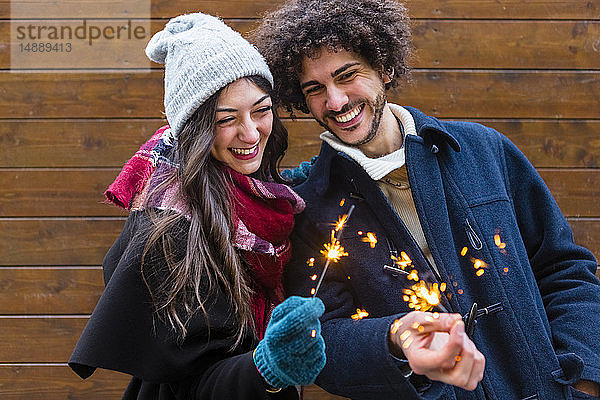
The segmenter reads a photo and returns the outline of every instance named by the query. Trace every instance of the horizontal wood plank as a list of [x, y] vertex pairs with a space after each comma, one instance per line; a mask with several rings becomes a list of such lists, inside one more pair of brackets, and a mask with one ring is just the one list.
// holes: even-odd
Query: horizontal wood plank
[[[598, 69], [600, 53], [600, 21], [543, 21], [521, 20], [516, 21], [480, 20], [427, 20], [412, 21], [412, 39], [416, 51], [410, 63], [413, 68], [514, 69]], [[141, 67], [146, 66], [142, 61], [147, 61], [142, 52], [146, 39], [141, 43], [126, 41], [99, 41], [92, 47], [85, 41], [73, 41], [74, 48], [69, 57], [78, 57], [75, 63], [78, 68], [132, 68], [132, 62]], [[17, 48], [20, 43], [31, 42], [13, 37], [9, 45], [0, 46], [0, 69], [19, 69], [10, 63], [11, 48]], [[40, 25], [36, 20], [24, 20], [19, 22], [0, 21], [0, 37], [11, 37], [11, 23], [14, 31], [17, 26]], [[244, 35], [257, 24], [257, 20], [228, 19], [224, 21]], [[150, 20], [148, 38], [163, 28], [168, 19]], [[60, 60], [65, 63], [64, 68], [71, 68], [73, 62], [64, 55]], [[163, 66], [152, 62], [148, 66], [159, 69]], [[131, 58], [131, 52], [140, 52], [140, 57]], [[143, 25], [144, 21], [133, 20], [135, 24]], [[114, 62], [109, 66], [107, 62], [108, 57]]]
[[[512, 0], [483, 0], [479, 1], [467, 0], [405, 0], [405, 4], [412, 18], [474, 18], [539, 19], [597, 19], [600, 11], [600, 1], [596, 0], [577, 1], [551, 0], [530, 1]], [[216, 15], [225, 18], [253, 18], [283, 3], [281, 0], [275, 1], [230, 0], [226, 1], [202, 0], [181, 1], [153, 0], [151, 4], [151, 14], [153, 18], [165, 18], [187, 13], [200, 11]], [[81, 18], [91, 17], [85, 7], [74, 8], [70, 2], [60, 2], [71, 6], [61, 10], [51, 9], [52, 13], [61, 13], [58, 15], [71, 15]], [[31, 0], [0, 0], [0, 18], [10, 18], [10, 3], [29, 5]], [[113, 16], [108, 7], [94, 12], [96, 17], [109, 17]], [[42, 6], [31, 10], [29, 15], [43, 18], [45, 10]]]
[[14, 318], [0, 317], [0, 335], [3, 339], [0, 343], [0, 363], [23, 363], [27, 362], [34, 363], [53, 363], [57, 362], [66, 363], [88, 319], [86, 316], [65, 318], [61, 317], [40, 317]]
[[0, 268], [0, 315], [13, 315], [30, 314], [34, 315], [51, 314], [91, 314], [104, 288], [102, 272], [100, 267], [80, 268], [34, 268], [18, 267], [16, 268]]
[[127, 212], [117, 207], [104, 203], [104, 192], [119, 173], [120, 169], [93, 169], [75, 170], [71, 169], [37, 170], [0, 170], [0, 215], [11, 216], [126, 216]]
[[[124, 222], [120, 219], [77, 219], [0, 219], [0, 232], [3, 232], [3, 238], [0, 242], [0, 265], [10, 266], [23, 265], [99, 265], [108, 249], [117, 237], [123, 226]], [[574, 231], [575, 241], [591, 250], [600, 259], [600, 218], [570, 218], [569, 221]]]
[[[107, 167], [120, 168], [133, 154], [165, 121], [160, 119], [98, 120], [22, 120], [5, 120], [0, 126], [0, 168], [31, 167]], [[600, 131], [600, 120], [477, 120], [475, 121], [494, 128], [508, 136], [526, 155], [537, 168], [551, 167], [596, 167], [600, 165], [600, 141], [597, 136]], [[289, 147], [282, 164], [286, 167], [294, 166], [318, 153], [321, 143], [319, 135], [323, 130], [318, 124], [308, 119], [289, 120], [283, 120], [289, 132]]]
[[[390, 95], [390, 101], [414, 105], [429, 114], [444, 118], [557, 118], [600, 119], [600, 108], [591, 106], [600, 100], [600, 71], [559, 72], [537, 71], [472, 71], [426, 70], [413, 72], [413, 83]], [[0, 73], [0, 118], [68, 118], [74, 116], [81, 118], [161, 118], [163, 86], [162, 71], [135, 73], [118, 73], [114, 72], [98, 73]]]
[[411, 65], [415, 68], [458, 68], [475, 69], [479, 68], [504, 69], [598, 69], [600, 65], [600, 21], [528, 21], [430, 20], [415, 20], [413, 24], [412, 39], [416, 50]]
[[0, 265], [72, 265], [77, 266], [94, 265], [100, 265], [106, 252], [117, 237], [124, 224], [124, 219], [96, 219], [77, 218], [73, 219], [0, 219], [0, 231], [2, 235], [0, 242]]
[[[6, 365], [0, 366], [0, 394], [3, 400], [62, 400], [66, 399], [73, 400], [100, 400], [120, 398], [131, 378], [129, 375], [107, 370], [99, 369], [90, 377], [85, 380], [80, 379], [67, 365], [35, 365], [19, 364], [17, 365]], [[314, 384], [303, 388], [304, 400], [337, 400], [343, 398], [328, 393]]]
[[[0, 215], [7, 217], [52, 217], [75, 216], [127, 216], [126, 211], [114, 206], [103, 203], [103, 192], [119, 173], [120, 169], [63, 169], [41, 170], [0, 169]], [[581, 217], [600, 217], [600, 204], [597, 200], [600, 196], [600, 169], [542, 169], [540, 172], [566, 216]]]
[[73, 400], [94, 400], [117, 399], [121, 397], [131, 377], [114, 371], [98, 370], [88, 379], [82, 380], [66, 365], [59, 366], [49, 365], [8, 365], [0, 366], [0, 395], [3, 400], [62, 400], [66, 399]]

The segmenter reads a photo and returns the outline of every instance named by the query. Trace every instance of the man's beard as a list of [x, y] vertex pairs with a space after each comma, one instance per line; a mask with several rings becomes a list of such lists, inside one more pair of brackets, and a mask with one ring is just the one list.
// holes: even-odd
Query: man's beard
[[[325, 122], [315, 118], [320, 125], [334, 135], [339, 140], [346, 145], [356, 147], [363, 145], [374, 139], [378, 132], [378, 131], [386, 102], [385, 90], [381, 90], [377, 95], [374, 101], [367, 100], [363, 99], [352, 104], [348, 104], [343, 107], [341, 111], [334, 113], [328, 113], [323, 120], [325, 120], [330, 116], [344, 114], [358, 105], [364, 103], [366, 107], [370, 107], [373, 111], [373, 118], [368, 133], [363, 139], [353, 143], [347, 142], [340, 138]], [[352, 130], [358, 127], [354, 127]]]

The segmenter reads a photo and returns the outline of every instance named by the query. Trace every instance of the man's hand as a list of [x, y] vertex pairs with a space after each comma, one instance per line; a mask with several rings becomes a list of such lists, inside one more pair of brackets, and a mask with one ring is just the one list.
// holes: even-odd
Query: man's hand
[[424, 375], [433, 380], [444, 382], [468, 390], [474, 390], [482, 378], [485, 365], [485, 359], [465, 333], [464, 324], [459, 314], [435, 313], [427, 313], [414, 311], [395, 321], [390, 328], [389, 343], [391, 352], [396, 356], [403, 356], [407, 359], [412, 370], [417, 374]]
[[600, 397], [600, 385], [597, 383], [592, 381], [584, 380], [579, 380], [572, 385], [575, 389], [579, 391], [587, 394], [591, 396]]

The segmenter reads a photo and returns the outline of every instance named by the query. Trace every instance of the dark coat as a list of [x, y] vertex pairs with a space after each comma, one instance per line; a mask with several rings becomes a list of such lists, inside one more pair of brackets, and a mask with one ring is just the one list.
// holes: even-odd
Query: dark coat
[[[133, 378], [123, 396], [124, 399], [157, 399], [162, 400], [183, 399], [298, 399], [297, 390], [292, 387], [272, 396], [267, 393], [262, 379], [252, 359], [252, 352], [257, 342], [254, 337], [249, 337], [232, 352], [228, 351], [234, 342], [230, 335], [235, 328], [232, 307], [224, 293], [219, 290], [207, 307], [210, 320], [210, 328], [202, 314], [195, 316], [188, 326], [189, 333], [184, 342], [179, 344], [169, 326], [153, 317], [153, 309], [149, 293], [140, 273], [141, 254], [147, 238], [142, 236], [148, 217], [144, 211], [134, 211], [130, 215], [122, 232], [106, 255], [103, 264], [104, 278], [106, 287], [69, 360], [69, 364], [74, 371], [83, 378], [89, 377], [96, 368], [104, 368], [131, 374]], [[183, 226], [176, 232], [182, 232], [178, 242], [186, 243], [188, 228]], [[185, 247], [176, 248], [175, 260], [183, 258]], [[153, 255], [150, 262], [165, 263], [164, 257]], [[186, 220], [182, 224], [190, 225]]]
[[[494, 130], [474, 123], [440, 121], [408, 107], [415, 120], [418, 135], [408, 135], [405, 140], [408, 175], [416, 208], [424, 233], [441, 276], [436, 277], [411, 236], [376, 184], [355, 161], [323, 143], [319, 157], [305, 183], [294, 189], [306, 200], [306, 210], [297, 220], [293, 235], [294, 255], [283, 276], [287, 294], [308, 295], [315, 284], [308, 276], [321, 272], [323, 262], [317, 261], [312, 269], [306, 262], [311, 256], [321, 261], [319, 251], [329, 239], [331, 224], [354, 203], [356, 207], [343, 233], [341, 243], [350, 254], [329, 269], [318, 295], [326, 305], [322, 328], [327, 350], [327, 364], [316, 382], [330, 392], [357, 399], [425, 398], [510, 400], [515, 399], [571, 399], [570, 385], [581, 378], [600, 382], [600, 285], [594, 274], [597, 264], [591, 252], [573, 243], [572, 231], [540, 176], [520, 151], [505, 137]], [[421, 277], [448, 283], [444, 303], [449, 310], [465, 315], [474, 301], [481, 307], [500, 303], [504, 311], [479, 318], [473, 337], [474, 343], [487, 359], [484, 378], [475, 391], [471, 392], [413, 375], [407, 380], [399, 367], [404, 364], [389, 354], [387, 340], [390, 323], [409, 311], [401, 290], [409, 285], [407, 279], [384, 270], [383, 265], [394, 265], [389, 255], [406, 251]], [[373, 250], [357, 235], [358, 230], [377, 234], [378, 242]], [[350, 318], [357, 308], [365, 308], [370, 314], [366, 319], [355, 321]], [[482, 276], [476, 276], [473, 259], [482, 259], [487, 265]], [[503, 250], [496, 246], [494, 237], [497, 233], [506, 246]], [[459, 254], [465, 245], [470, 250], [464, 257]]]

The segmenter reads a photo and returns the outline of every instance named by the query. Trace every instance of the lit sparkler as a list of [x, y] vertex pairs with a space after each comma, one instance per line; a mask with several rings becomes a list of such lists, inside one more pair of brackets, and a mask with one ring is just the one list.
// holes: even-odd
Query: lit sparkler
[[412, 261], [404, 251], [401, 252], [401, 256], [400, 258], [396, 256], [392, 255], [391, 256], [397, 266], [398, 265], [403, 271], [408, 266], [412, 265]]
[[336, 262], [342, 257], [349, 255], [340, 244], [339, 240], [346, 223], [349, 219], [356, 205], [351, 205], [347, 214], [342, 217], [335, 223], [336, 229], [331, 232], [331, 243], [324, 244], [325, 250], [321, 250], [321, 254], [325, 255], [326, 261], [321, 276], [316, 287], [311, 292], [313, 298], [316, 297], [317, 293], [331, 261]]
[[408, 288], [403, 290], [404, 294], [403, 299], [407, 302], [409, 307], [417, 311], [427, 312], [435, 307], [439, 307], [445, 311], [444, 307], [440, 303], [441, 292], [443, 292], [446, 288], [446, 284], [438, 285], [438, 283], [433, 283], [432, 285], [428, 285], [425, 281], [422, 280]]
[[377, 239], [375, 234], [372, 232], [367, 232], [366, 237], [362, 238], [362, 241], [368, 243], [369, 243], [370, 247], [373, 248], [374, 248], [377, 243]]
[[356, 314], [351, 315], [351, 318], [354, 320], [360, 320], [368, 316], [369, 314], [366, 310], [362, 309], [356, 309]]
[[331, 230], [331, 239], [330, 243], [324, 244], [325, 250], [321, 250], [321, 254], [325, 256], [328, 261], [338, 262], [341, 257], [349, 255], [348, 254], [341, 245], [339, 241], [335, 235], [335, 230]]

